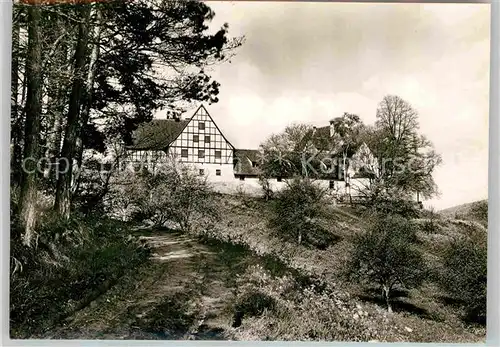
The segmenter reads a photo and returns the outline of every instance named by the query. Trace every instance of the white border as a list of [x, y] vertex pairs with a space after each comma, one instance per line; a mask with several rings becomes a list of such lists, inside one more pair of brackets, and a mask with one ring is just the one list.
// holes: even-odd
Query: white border
[[[1, 200], [0, 223], [2, 228], [1, 257], [0, 262], [2, 270], [2, 298], [1, 303], [2, 311], [0, 328], [3, 346], [47, 346], [51, 345], [62, 346], [121, 346], [125, 345], [136, 346], [231, 346], [341, 346], [347, 345], [358, 346], [389, 346], [395, 344], [383, 343], [313, 342], [264, 342], [194, 341], [140, 341], [68, 340], [64, 341], [48, 340], [10, 340], [8, 327], [9, 317], [9, 237], [10, 225], [9, 221], [10, 167], [9, 163], [10, 159], [10, 128], [11, 24], [12, 1], [6, 0], [0, 0], [0, 133], [0, 155], [1, 169], [0, 173], [1, 191]], [[489, 149], [489, 225], [488, 252], [488, 304], [487, 327], [487, 346], [500, 346], [500, 278], [499, 274], [500, 254], [500, 221], [498, 215], [500, 204], [500, 191], [499, 187], [500, 167], [500, 101], [499, 76], [500, 48], [499, 44], [500, 32], [500, 4], [497, 0], [493, 0], [491, 6], [490, 114]], [[428, 344], [404, 343], [409, 346], [452, 346], [456, 345], [465, 346], [465, 344]], [[442, 2], [489, 2], [487, 1], [439, 1]], [[418, 2], [409, 0], [400, 2]], [[365, 2], [379, 2], [375, 1], [365, 0]]]

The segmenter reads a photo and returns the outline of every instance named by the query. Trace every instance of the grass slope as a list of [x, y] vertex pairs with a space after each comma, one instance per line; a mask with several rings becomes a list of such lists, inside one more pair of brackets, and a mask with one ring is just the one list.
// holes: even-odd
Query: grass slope
[[[304, 315], [289, 309], [286, 314], [279, 310], [275, 310], [246, 322], [244, 320], [238, 336], [243, 339], [294, 339], [298, 340], [342, 338], [361, 341], [372, 340], [398, 342], [402, 341], [421, 342], [479, 342], [485, 340], [485, 329], [481, 326], [468, 325], [461, 320], [461, 312], [449, 302], [433, 281], [428, 281], [418, 290], [402, 291], [395, 304], [395, 312], [391, 314], [387, 313], [370, 288], [363, 288], [345, 281], [345, 266], [350, 257], [352, 236], [365, 228], [365, 221], [352, 209], [331, 206], [328, 216], [321, 221], [323, 228], [333, 235], [336, 241], [324, 250], [320, 250], [284, 241], [278, 238], [268, 226], [267, 222], [270, 211], [268, 203], [264, 201], [247, 197], [224, 196], [219, 202], [223, 217], [217, 227], [201, 232], [207, 237], [228, 243], [243, 245], [259, 255], [272, 257], [303, 275], [315, 279], [319, 285], [329, 289], [325, 292], [317, 291], [309, 295], [306, 290], [299, 295], [323, 304], [313, 309], [324, 314], [338, 312], [337, 321], [328, 323], [324, 318]], [[426, 225], [429, 221], [425, 219], [416, 221], [422, 224], [422, 230], [418, 235], [427, 260], [434, 267], [439, 267], [441, 253], [448, 240], [458, 233], [465, 232], [471, 228], [483, 228], [478, 224], [460, 220], [452, 220], [436, 216], [431, 229]], [[333, 329], [338, 329], [338, 324], [350, 326], [352, 331], [348, 331], [342, 336], [333, 336], [327, 332]], [[325, 300], [322, 295], [326, 295], [332, 299]], [[305, 331], [303, 326], [309, 326], [309, 331]], [[284, 332], [296, 331], [292, 335]], [[297, 318], [291, 318], [294, 313]]]
[[437, 212], [441, 215], [446, 218], [450, 218], [467, 220], [476, 221], [486, 226], [487, 224], [487, 220], [488, 204], [487, 200], [475, 201], [477, 202], [468, 203], [452, 207]]

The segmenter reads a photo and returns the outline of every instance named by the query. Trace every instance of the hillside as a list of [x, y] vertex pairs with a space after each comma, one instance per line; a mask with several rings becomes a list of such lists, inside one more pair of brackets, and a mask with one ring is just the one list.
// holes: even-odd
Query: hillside
[[[279, 239], [268, 225], [269, 203], [261, 200], [247, 197], [237, 197], [225, 196], [220, 202], [223, 218], [214, 229], [203, 233], [207, 237], [220, 240], [228, 243], [244, 245], [260, 256], [270, 256], [277, 259], [288, 267], [317, 281], [317, 286], [326, 286], [330, 291], [328, 295], [335, 297], [334, 303], [324, 303], [325, 307], [314, 308], [321, 314], [331, 304], [341, 311], [354, 327], [350, 339], [361, 340], [434, 342], [439, 335], [439, 342], [481, 342], [485, 336], [485, 329], [480, 326], [468, 325], [462, 321], [460, 311], [450, 303], [434, 282], [428, 281], [418, 290], [402, 291], [397, 299], [394, 313], [388, 314], [370, 288], [365, 288], [348, 283], [345, 279], [345, 268], [351, 254], [353, 235], [366, 229], [366, 221], [352, 208], [330, 206], [328, 215], [319, 222], [329, 234], [327, 246], [317, 247], [299, 245]], [[448, 241], [461, 234], [468, 234], [473, 230], [483, 233], [485, 229], [479, 220], [455, 220], [439, 216], [434, 217], [431, 228], [428, 219], [415, 220], [422, 226], [418, 238], [428, 264], [435, 268], [439, 268], [443, 250]], [[283, 327], [275, 327], [272, 322], [281, 319], [269, 313], [267, 316], [250, 318], [236, 336], [245, 339], [280, 339]], [[298, 334], [289, 339], [302, 339], [305, 337]], [[288, 322], [298, 331], [305, 329]], [[313, 320], [313, 325], [322, 323]], [[297, 325], [306, 323], [296, 322]]]
[[477, 221], [486, 226], [487, 224], [488, 203], [487, 200], [478, 201], [459, 205], [445, 209], [439, 211], [438, 213], [443, 216], [447, 218], [451, 218]]
[[[367, 229], [366, 221], [357, 210], [347, 207], [330, 206], [319, 222], [325, 235], [318, 234], [306, 244], [300, 245], [280, 239], [268, 223], [272, 202], [243, 195], [235, 196], [218, 194], [216, 202], [222, 217], [211, 227], [201, 219], [197, 221], [196, 232], [189, 236], [166, 228], [155, 230], [141, 227], [132, 233], [151, 250], [150, 261], [142, 263], [115, 281], [113, 285], [64, 319], [43, 332], [35, 333], [18, 332], [19, 336], [59, 339], [64, 338], [99, 339], [295, 340], [371, 341], [390, 342], [485, 342], [485, 325], [465, 323], [461, 310], [445, 296], [432, 279], [418, 289], [400, 290], [393, 297], [393, 312], [389, 313], [373, 288], [350, 283], [345, 278], [346, 265], [352, 253], [353, 236]], [[417, 219], [421, 229], [417, 235], [427, 263], [437, 269], [441, 264], [441, 252], [449, 240], [460, 234], [468, 234], [472, 231], [485, 232], [485, 228], [478, 221], [462, 220], [436, 215], [430, 228], [430, 219]]]

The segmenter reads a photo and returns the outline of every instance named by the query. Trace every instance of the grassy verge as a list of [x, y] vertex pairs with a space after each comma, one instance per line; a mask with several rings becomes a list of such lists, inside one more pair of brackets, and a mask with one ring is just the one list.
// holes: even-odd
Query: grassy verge
[[[235, 332], [236, 339], [327, 340], [367, 341], [372, 340], [395, 342], [473, 342], [484, 341], [485, 327], [468, 325], [461, 321], [459, 310], [442, 301], [440, 289], [431, 281], [420, 289], [411, 291], [394, 300], [398, 309], [390, 314], [376, 299], [379, 293], [372, 293], [366, 288], [346, 282], [342, 275], [352, 247], [352, 236], [364, 228], [362, 220], [352, 211], [345, 212], [333, 206], [330, 214], [323, 221], [326, 231], [338, 236], [339, 240], [323, 250], [313, 249], [281, 240], [275, 237], [266, 220], [270, 210], [265, 202], [248, 198], [242, 201], [228, 197], [220, 202], [223, 218], [215, 227], [201, 232], [204, 236], [258, 255], [261, 263], [241, 268], [236, 287], [240, 293], [234, 307], [240, 302], [259, 302], [266, 302], [267, 309], [254, 308], [259, 314], [245, 317]], [[433, 260], [438, 256], [440, 247], [431, 248], [428, 242], [422, 242], [427, 256]], [[438, 230], [426, 234], [426, 238], [437, 237], [451, 226], [447, 224]], [[272, 263], [279, 264], [277, 271], [267, 266], [265, 259], [272, 259]], [[297, 285], [300, 277], [314, 280], [305, 285]], [[275, 299], [271, 305], [269, 296]], [[293, 285], [286, 285], [290, 280]]]
[[38, 231], [39, 239], [36, 247], [28, 248], [22, 247], [14, 237], [11, 241], [11, 249], [12, 263], [10, 285], [10, 333], [12, 338], [27, 338], [39, 335], [58, 324], [65, 318], [88, 305], [114, 285], [118, 279], [148, 260], [149, 252], [130, 236], [127, 226], [119, 222], [108, 219], [87, 217], [63, 222], [48, 219]]

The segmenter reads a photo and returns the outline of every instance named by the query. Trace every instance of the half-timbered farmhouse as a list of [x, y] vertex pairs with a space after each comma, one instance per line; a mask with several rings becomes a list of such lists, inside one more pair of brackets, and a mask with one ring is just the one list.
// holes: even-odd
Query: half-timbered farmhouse
[[[127, 152], [127, 161], [133, 165], [145, 165], [151, 169], [165, 161], [169, 157], [194, 167], [200, 175], [207, 176], [210, 181], [217, 182], [245, 181], [247, 185], [258, 187], [260, 152], [255, 149], [238, 149], [234, 147], [221, 130], [204, 106], [200, 106], [190, 118], [156, 119], [151, 122], [141, 125], [133, 134], [133, 144], [126, 146]], [[329, 185], [331, 189], [338, 191], [340, 195], [352, 195], [351, 187], [369, 184], [369, 177], [364, 173], [362, 168], [337, 162], [338, 166], [329, 177], [322, 177], [323, 184]], [[304, 150], [321, 151], [328, 155], [340, 156], [331, 147], [334, 134], [332, 125], [315, 128], [303, 138]], [[376, 167], [376, 161], [367, 145], [362, 143], [349, 158], [351, 163], [360, 162]], [[282, 185], [281, 178], [273, 178], [271, 183], [278, 188]]]
[[167, 119], [156, 119], [139, 127], [134, 133], [133, 137], [134, 143], [126, 147], [127, 151], [127, 159], [130, 164], [143, 165], [153, 168], [169, 156], [183, 163], [194, 166], [200, 174], [206, 176], [212, 181], [226, 181], [248, 177], [258, 177], [255, 156], [256, 150], [239, 150], [234, 147], [219, 128], [204, 106], [200, 106], [195, 112], [193, 116], [184, 120], [179, 118]]

